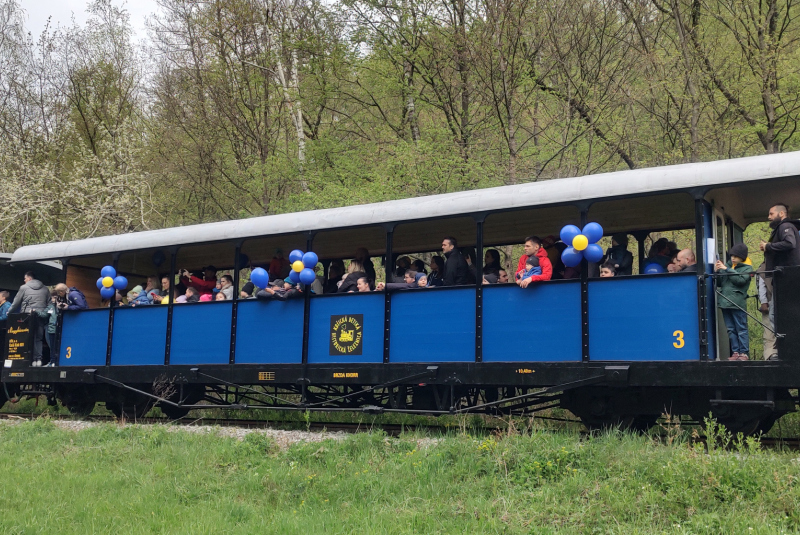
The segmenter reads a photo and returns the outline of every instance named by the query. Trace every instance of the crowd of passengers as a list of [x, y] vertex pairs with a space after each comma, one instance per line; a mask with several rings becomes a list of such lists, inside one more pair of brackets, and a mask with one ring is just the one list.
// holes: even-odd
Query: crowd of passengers
[[[397, 258], [386, 282], [377, 282], [375, 268], [367, 249], [359, 247], [346, 268], [343, 260], [331, 260], [326, 277], [316, 265], [317, 279], [308, 287], [312, 294], [323, 294], [422, 289], [443, 286], [476, 285], [480, 275], [482, 285], [509, 283], [512, 279], [521, 289], [542, 281], [580, 278], [580, 267], [567, 267], [561, 261], [561, 253], [568, 246], [553, 236], [542, 239], [536, 236], [525, 237], [522, 254], [511, 277], [502, 265], [500, 251], [493, 249], [486, 250], [481, 274], [477, 272], [475, 249], [470, 247], [459, 248], [457, 238], [448, 236], [441, 241], [442, 255], [433, 256], [427, 266], [422, 260], [403, 256]], [[132, 307], [176, 303], [189, 303], [234, 300], [234, 278], [227, 273], [217, 277], [217, 267], [210, 265], [203, 267], [201, 277], [184, 268], [179, 271], [179, 282], [174, 285], [174, 296], [169, 296], [171, 279], [169, 275], [148, 277], [144, 286], [134, 286], [125, 297], [117, 290], [114, 305]], [[79, 310], [89, 308], [84, 295], [79, 288], [58, 284], [51, 291], [29, 272], [12, 304], [7, 291], [0, 291], [0, 321], [4, 321], [10, 312], [35, 313], [39, 320], [34, 337], [34, 366], [41, 365], [42, 343], [46, 330], [48, 345], [53, 346], [58, 314], [65, 310]], [[748, 360], [749, 347], [746, 306], [747, 291], [754, 271], [745, 244], [737, 244], [730, 249], [728, 262], [717, 261], [715, 265], [717, 301], [725, 322], [731, 346], [730, 360]], [[764, 354], [771, 360], [776, 360], [771, 274], [776, 267], [800, 265], [800, 221], [790, 220], [787, 206], [779, 204], [770, 209], [768, 219], [773, 231], [768, 242], [760, 242], [765, 261], [756, 273], [761, 314], [773, 329], [764, 329]], [[289, 281], [291, 266], [279, 248], [268, 265], [270, 280], [267, 288], [258, 288], [251, 282], [246, 282], [239, 292], [238, 299], [288, 299], [302, 295], [304, 286]], [[696, 256], [691, 249], [679, 249], [675, 243], [662, 238], [654, 242], [642, 265], [657, 264], [665, 273], [697, 272]], [[589, 263], [589, 276], [602, 278], [632, 275], [633, 255], [628, 249], [628, 234], [620, 233], [611, 236], [611, 244], [600, 263]]]

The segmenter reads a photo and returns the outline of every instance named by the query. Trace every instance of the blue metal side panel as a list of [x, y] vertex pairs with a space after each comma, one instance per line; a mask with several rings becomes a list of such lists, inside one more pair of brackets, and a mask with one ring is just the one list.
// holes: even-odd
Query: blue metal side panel
[[60, 366], [105, 366], [108, 336], [109, 309], [99, 309], [97, 310], [73, 311], [65, 311], [63, 317], [61, 347], [61, 357], [59, 362]]
[[537, 284], [524, 289], [515, 286], [494, 286], [484, 287], [483, 300], [483, 362], [561, 361], [578, 361], [582, 360], [581, 343], [581, 322], [580, 281]]
[[[335, 297], [326, 297], [312, 298], [310, 304], [310, 316], [308, 350], [308, 363], [378, 363], [383, 362], [384, 299], [383, 293], [369, 294], [353, 293]], [[331, 316], [363, 315], [363, 331], [361, 355], [332, 356], [330, 352]]]
[[475, 317], [476, 303], [474, 287], [455, 290], [410, 290], [397, 292], [392, 295], [391, 304], [390, 362], [475, 362]]
[[154, 305], [131, 308], [120, 308], [115, 310], [114, 317], [111, 365], [164, 365], [165, 354], [168, 308], [164, 305]]
[[697, 301], [697, 280], [694, 276], [682, 275], [656, 276], [657, 275], [589, 282], [589, 330], [590, 360], [623, 361], [683, 361], [699, 359], [699, 333]]
[[206, 364], [227, 364], [230, 360], [230, 346], [232, 302], [222, 302], [183, 304], [174, 305], [171, 341], [170, 364], [183, 365]]
[[236, 341], [236, 363], [274, 363], [297, 364], [302, 362], [304, 299], [294, 299], [286, 301], [266, 300], [247, 300], [238, 302]]

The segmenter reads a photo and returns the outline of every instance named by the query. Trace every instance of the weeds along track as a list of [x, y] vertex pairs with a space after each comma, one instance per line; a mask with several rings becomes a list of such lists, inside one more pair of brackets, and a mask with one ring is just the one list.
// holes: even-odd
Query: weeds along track
[[[61, 421], [79, 421], [84, 422], [138, 424], [142, 425], [155, 424], [190, 427], [195, 426], [212, 426], [249, 429], [303, 430], [319, 432], [360, 433], [378, 430], [386, 432], [390, 436], [396, 437], [409, 432], [425, 432], [444, 435], [450, 432], [466, 431], [456, 426], [421, 424], [356, 423], [346, 422], [310, 422], [207, 418], [187, 418], [176, 420], [160, 417], [150, 417], [134, 419], [122, 419], [107, 415], [94, 415], [83, 418], [76, 418], [70, 415], [55, 415], [4, 413], [0, 412], [0, 420], [34, 420], [38, 418], [48, 418]], [[758, 440], [763, 447], [796, 451], [800, 451], [800, 437], [786, 438], [762, 437]], [[507, 433], [508, 428], [500, 426], [481, 426], [480, 431], [487, 433]], [[701, 435], [693, 435], [689, 440], [693, 443], [706, 443], [706, 437]], [[585, 431], [580, 433], [582, 438], [588, 437], [591, 433]], [[662, 433], [654, 437], [666, 436]]]

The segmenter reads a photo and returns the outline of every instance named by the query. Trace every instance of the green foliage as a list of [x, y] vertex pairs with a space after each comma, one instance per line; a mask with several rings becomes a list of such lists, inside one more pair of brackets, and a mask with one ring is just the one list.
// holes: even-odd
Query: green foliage
[[0, 458], [0, 472], [9, 483], [0, 492], [0, 531], [11, 533], [160, 532], [183, 533], [306, 533], [310, 526], [324, 533], [577, 533], [775, 533], [800, 531], [798, 480], [800, 469], [791, 452], [771, 451], [749, 446], [709, 449], [678, 443], [669, 446], [654, 438], [615, 433], [586, 437], [571, 433], [533, 431], [530, 435], [509, 434], [475, 438], [461, 433], [432, 438], [411, 434], [398, 439], [379, 433], [366, 433], [315, 443], [298, 443], [282, 451], [263, 435], [255, 432], [240, 440], [157, 427], [100, 425], [78, 432], [62, 430], [46, 419], [12, 425], [4, 424], [0, 430], [0, 447], [10, 453]]

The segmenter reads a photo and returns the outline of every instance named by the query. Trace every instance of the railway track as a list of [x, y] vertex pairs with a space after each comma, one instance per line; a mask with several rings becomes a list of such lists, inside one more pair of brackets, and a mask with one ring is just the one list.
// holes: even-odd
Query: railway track
[[[173, 420], [155, 417], [151, 418], [128, 419], [126, 423], [145, 424], [166, 424], [178, 426], [194, 426], [207, 425], [223, 427], [234, 427], [250, 429], [282, 429], [354, 433], [381, 430], [392, 436], [396, 436], [413, 431], [423, 431], [443, 434], [459, 429], [455, 426], [412, 424], [373, 424], [338, 422], [288, 422], [257, 420], [204, 418]], [[780, 448], [800, 452], [800, 438], [784, 438], [762, 437], [760, 441], [763, 447], [774, 449]], [[0, 413], [0, 420], [33, 420], [43, 416], [35, 414]], [[119, 423], [119, 418], [107, 415], [93, 415], [79, 420], [83, 421], [103, 423]], [[48, 418], [67, 421], [77, 420], [72, 415], [47, 415]], [[505, 428], [497, 426], [485, 426], [480, 429], [489, 432], [504, 432]], [[706, 437], [696, 437], [692, 442], [704, 442]]]

